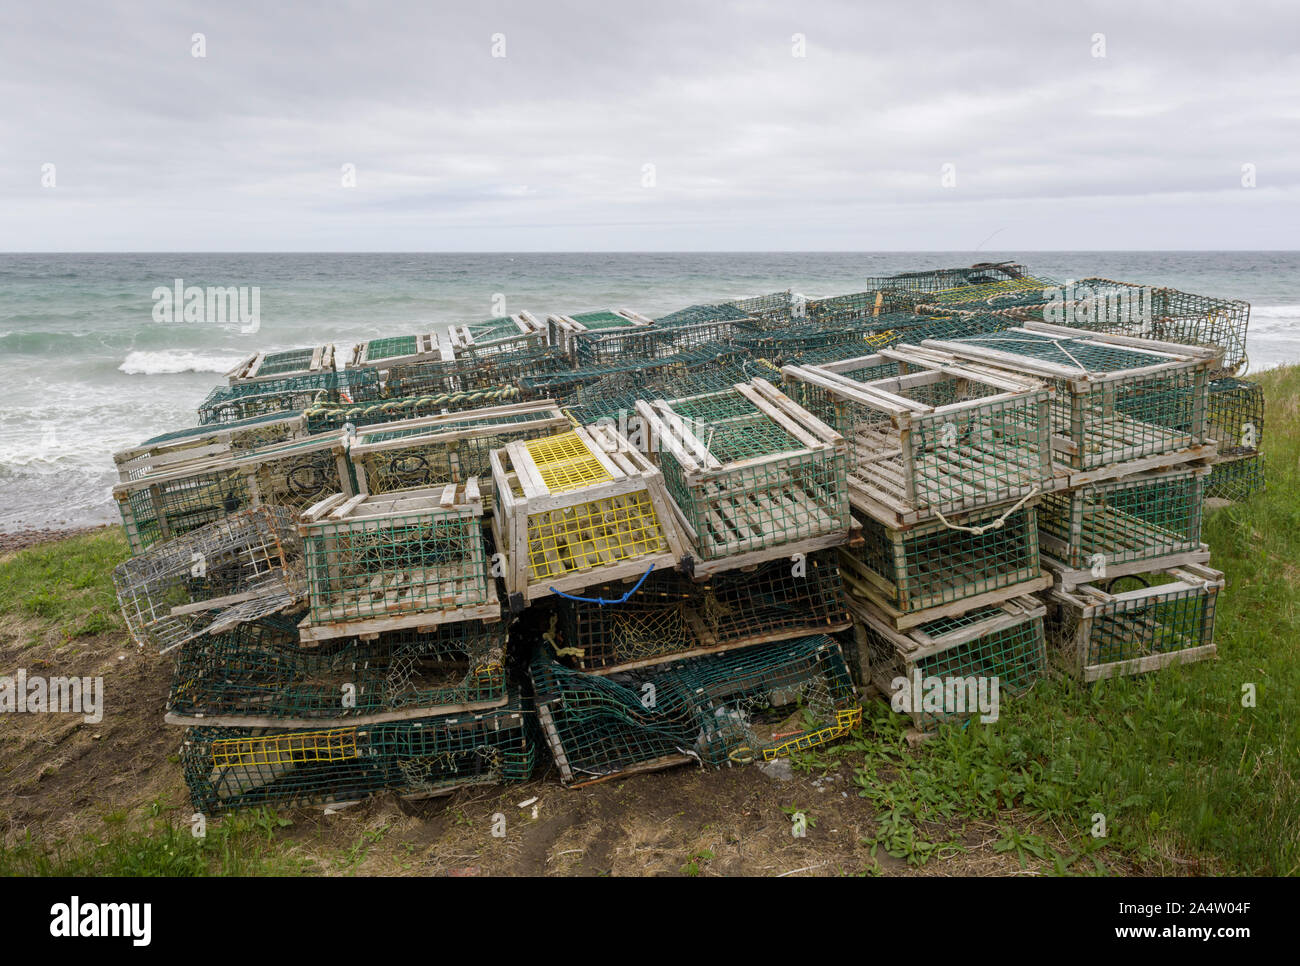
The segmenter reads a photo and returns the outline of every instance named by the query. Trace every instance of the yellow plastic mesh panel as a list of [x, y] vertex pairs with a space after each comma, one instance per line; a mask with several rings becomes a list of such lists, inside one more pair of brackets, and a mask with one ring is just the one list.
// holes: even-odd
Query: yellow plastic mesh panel
[[529, 441], [525, 445], [536, 466], [543, 482], [551, 494], [565, 492], [612, 481], [612, 476], [576, 433], [566, 433], [541, 439]]
[[545, 579], [613, 564], [668, 549], [657, 514], [646, 490], [597, 500], [571, 507], [531, 514], [528, 521], [529, 563], [532, 579]]
[[356, 729], [346, 728], [312, 732], [300, 732], [278, 736], [237, 738], [214, 741], [212, 748], [213, 765], [217, 767], [243, 767], [259, 765], [292, 764], [348, 760], [357, 757]]

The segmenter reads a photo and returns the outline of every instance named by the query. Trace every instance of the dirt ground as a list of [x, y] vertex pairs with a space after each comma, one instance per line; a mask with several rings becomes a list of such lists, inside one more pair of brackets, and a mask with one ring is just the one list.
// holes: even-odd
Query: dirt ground
[[[277, 834], [321, 873], [400, 875], [842, 875], [871, 871], [883, 874], [994, 875], [1043, 874], [1042, 863], [1022, 869], [1015, 855], [993, 851], [999, 831], [968, 826], [964, 851], [914, 868], [881, 852], [873, 859], [862, 840], [874, 827], [873, 811], [854, 788], [851, 768], [821, 776], [748, 765], [713, 772], [687, 767], [618, 779], [578, 789], [564, 789], [544, 752], [536, 778], [524, 785], [471, 787], [439, 799], [411, 802], [388, 795], [341, 809], [301, 808], [282, 813], [292, 823]], [[30, 628], [0, 626], [0, 668], [25, 667], [29, 674], [103, 676], [105, 716], [95, 725], [75, 715], [7, 715], [0, 731], [0, 834], [7, 845], [30, 833], [33, 839], [54, 843], [102, 829], [105, 816], [121, 817], [159, 802], [181, 821], [191, 814], [178, 756], [182, 730], [163, 723], [172, 659], [140, 651], [124, 634], [110, 634], [28, 646]], [[794, 837], [788, 809], [801, 809], [811, 818], [804, 837]], [[1025, 825], [1064, 851], [1066, 842], [1055, 830]], [[505, 819], [505, 836], [492, 835], [500, 815]]]

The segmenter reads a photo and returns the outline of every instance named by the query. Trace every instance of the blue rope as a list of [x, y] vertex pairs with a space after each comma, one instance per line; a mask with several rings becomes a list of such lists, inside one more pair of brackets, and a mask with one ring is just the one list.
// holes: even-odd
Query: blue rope
[[558, 596], [571, 600], [581, 602], [594, 603], [602, 606], [607, 605], [625, 603], [632, 595], [636, 593], [653, 570], [655, 565], [651, 565], [632, 588], [622, 597], [617, 599], [590, 598], [572, 595], [558, 591], [553, 587], [549, 587], [550, 592]]

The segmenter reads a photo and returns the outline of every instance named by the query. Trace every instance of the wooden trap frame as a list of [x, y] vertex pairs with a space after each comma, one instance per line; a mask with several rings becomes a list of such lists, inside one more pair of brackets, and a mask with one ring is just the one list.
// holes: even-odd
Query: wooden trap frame
[[1080, 584], [1072, 589], [1052, 588], [1047, 598], [1053, 607], [1048, 629], [1053, 642], [1062, 650], [1071, 672], [1087, 681], [1148, 672], [1176, 664], [1191, 663], [1217, 656], [1213, 635], [1216, 597], [1225, 584], [1223, 573], [1197, 563], [1123, 577], [1107, 582], [1108, 590], [1094, 584]]
[[[1046, 672], [1044, 615], [1046, 608], [1033, 596], [1019, 596], [994, 605], [975, 608], [963, 615], [935, 619], [904, 632], [894, 629], [882, 614], [869, 605], [853, 603], [855, 658], [864, 684], [868, 681], [888, 701], [897, 693], [900, 677], [907, 682], [909, 699], [902, 709], [920, 732], [934, 731], [943, 721], [966, 718], [980, 713], [970, 707], [980, 679], [997, 679], [999, 702], [1002, 694], [1021, 694]], [[938, 691], [926, 688], [927, 681], [942, 680], [944, 700], [937, 700]], [[930, 702], [924, 700], [927, 692], [936, 697]]]
[[452, 324], [448, 327], [451, 348], [456, 357], [470, 356], [480, 358], [500, 353], [508, 353], [531, 348], [543, 348], [548, 342], [547, 326], [530, 313], [524, 311], [513, 315], [498, 317], [481, 322]]
[[645, 316], [628, 309], [598, 310], [570, 315], [550, 315], [547, 319], [548, 336], [550, 345], [558, 349], [574, 364], [577, 358], [573, 337], [579, 333], [588, 333], [639, 326], [653, 326], [653, 321]]
[[332, 372], [335, 367], [335, 345], [329, 344], [320, 346], [271, 352], [258, 351], [225, 374], [231, 386], [247, 383], [258, 383], [301, 376]]
[[[831, 366], [785, 366], [781, 372], [794, 383], [811, 410], [826, 418], [848, 442], [848, 496], [855, 507], [890, 527], [904, 527], [930, 518], [1023, 500], [1043, 490], [1052, 478], [1049, 442], [1049, 394], [1042, 382], [923, 358], [908, 345]], [[852, 377], [888, 372], [892, 367], [897, 375], [860, 381]]]
[[660, 471], [622, 437], [608, 427], [596, 426], [533, 440], [514, 442], [490, 453], [495, 493], [492, 527], [497, 550], [503, 562], [505, 583], [514, 609], [553, 593], [576, 593], [594, 584], [640, 575], [651, 569], [675, 569], [688, 551], [678, 528]]
[[114, 457], [120, 481], [127, 482], [147, 475], [161, 473], [180, 464], [192, 461], [243, 455], [258, 448], [297, 439], [306, 434], [306, 421], [301, 413], [276, 412], [251, 417], [240, 421], [198, 426], [159, 435], [140, 444], [117, 452]]
[[[513, 441], [535, 439], [571, 428], [570, 421], [552, 400], [543, 400], [381, 424], [358, 430], [348, 450], [359, 492], [369, 494], [388, 493], [466, 481], [470, 477], [488, 478], [492, 471], [488, 453]], [[483, 495], [486, 511], [490, 510], [491, 491]]]
[[266, 506], [247, 509], [170, 540], [120, 564], [112, 574], [118, 601], [130, 634], [140, 648], [151, 646], [161, 654], [206, 634], [217, 634], [239, 623], [282, 611], [302, 601], [305, 596], [303, 550], [289, 509]]
[[330, 496], [301, 514], [299, 521], [306, 560], [310, 611], [298, 628], [304, 643], [354, 636], [368, 639], [388, 630], [429, 629], [445, 623], [472, 620], [495, 621], [501, 617], [495, 582], [489, 573], [482, 523], [483, 509], [477, 476], [462, 484], [383, 495]]
[[698, 557], [697, 572], [704, 573], [739, 567], [795, 552], [808, 552], [845, 542], [850, 534], [843, 438], [836, 432], [763, 379], [756, 379], [724, 390], [670, 400], [637, 401], [636, 410], [641, 419], [643, 443], [656, 453], [675, 509]]

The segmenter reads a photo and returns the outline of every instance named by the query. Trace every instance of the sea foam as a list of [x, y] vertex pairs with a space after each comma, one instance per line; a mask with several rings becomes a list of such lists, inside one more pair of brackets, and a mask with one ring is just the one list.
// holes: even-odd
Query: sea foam
[[209, 354], [184, 350], [165, 351], [132, 351], [118, 367], [123, 373], [148, 375], [199, 372], [226, 373], [241, 361], [241, 357]]

